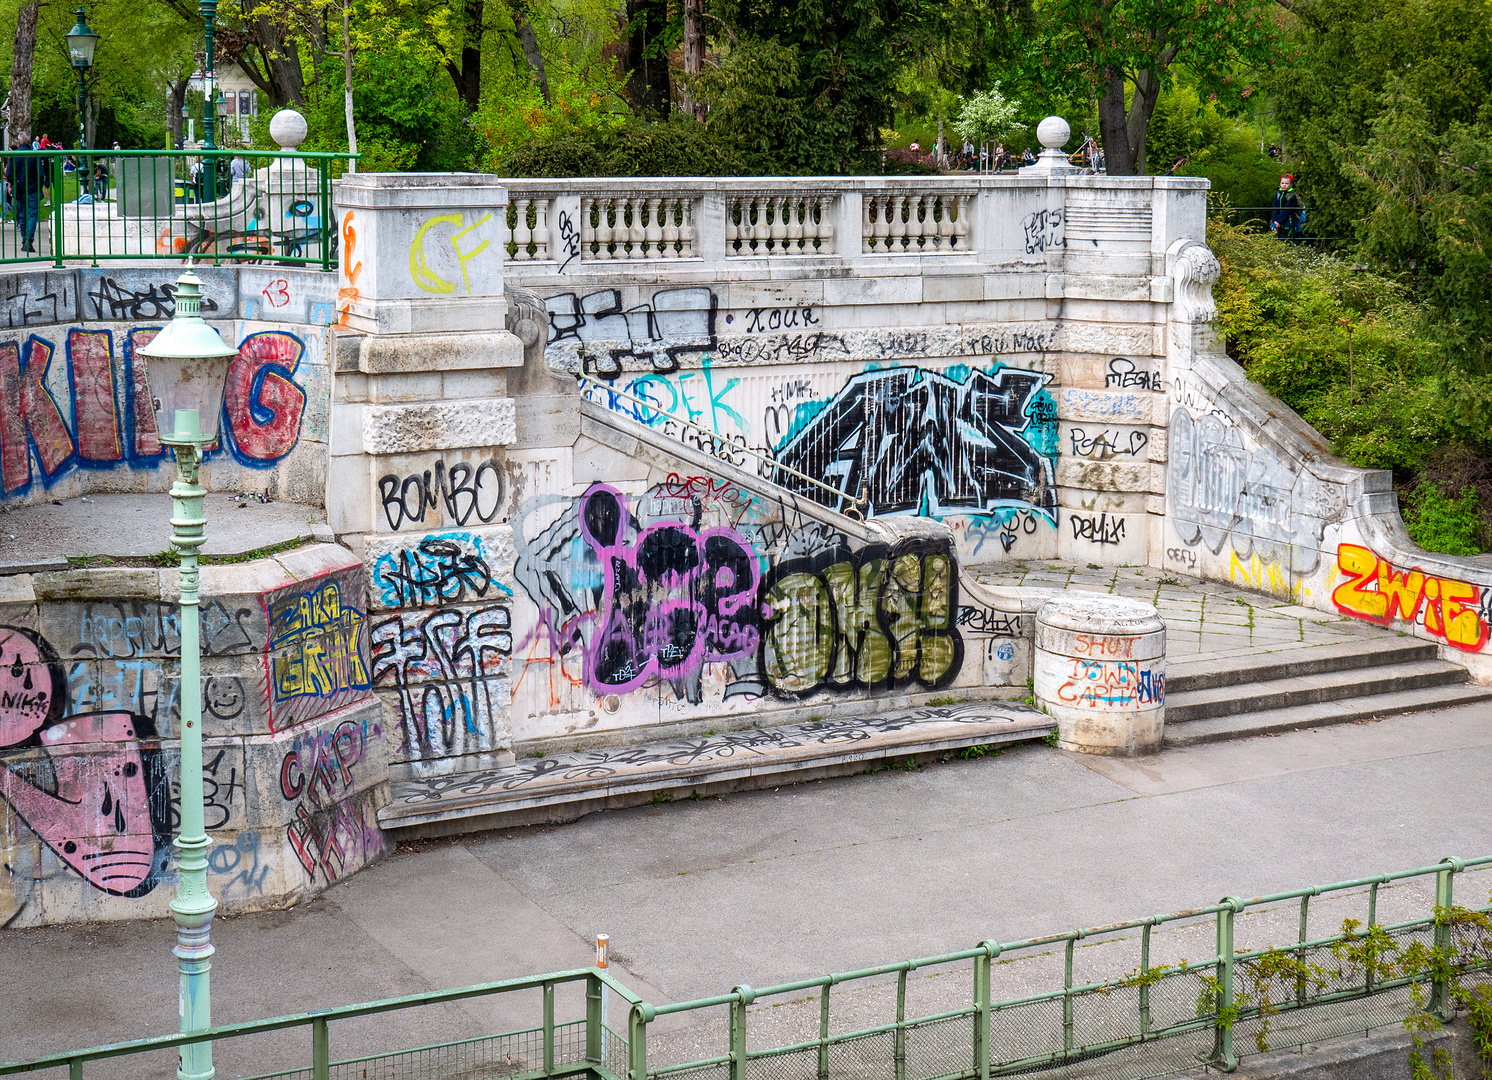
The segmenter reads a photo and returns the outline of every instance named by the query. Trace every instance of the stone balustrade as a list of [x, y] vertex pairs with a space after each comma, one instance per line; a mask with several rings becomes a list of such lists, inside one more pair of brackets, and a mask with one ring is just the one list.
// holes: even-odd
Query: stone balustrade
[[[697, 262], [709, 267], [747, 259], [831, 260], [842, 264], [886, 258], [929, 257], [936, 261], [1000, 263], [1064, 250], [1068, 231], [1086, 244], [1096, 254], [1161, 254], [1152, 242], [1152, 223], [1164, 220], [1170, 202], [1190, 188], [1150, 178], [1114, 178], [1029, 171], [1012, 175], [984, 176], [525, 179], [502, 181], [511, 197], [503, 222], [504, 258], [525, 267], [523, 277], [576, 273], [588, 267], [613, 273], [652, 272], [651, 264]], [[1147, 274], [1159, 269], [1147, 259], [1119, 272]]]

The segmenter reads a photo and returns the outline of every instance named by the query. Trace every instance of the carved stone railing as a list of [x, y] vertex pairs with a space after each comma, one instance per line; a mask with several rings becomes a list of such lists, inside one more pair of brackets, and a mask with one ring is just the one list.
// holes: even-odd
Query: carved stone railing
[[502, 182], [509, 194], [501, 229], [505, 259], [523, 279], [540, 283], [550, 274], [654, 272], [650, 264], [729, 263], [738, 267], [758, 260], [789, 260], [803, 269], [787, 273], [820, 273], [825, 265], [860, 264], [867, 274], [910, 258], [930, 259], [950, 272], [964, 263], [1044, 265], [1062, 255], [1066, 271], [1149, 275], [1163, 267], [1165, 243], [1174, 229], [1166, 223], [1182, 199], [1189, 207], [1201, 188], [1186, 178], [1063, 176], [1025, 170], [1007, 175], [816, 177], [740, 177], [519, 179]]

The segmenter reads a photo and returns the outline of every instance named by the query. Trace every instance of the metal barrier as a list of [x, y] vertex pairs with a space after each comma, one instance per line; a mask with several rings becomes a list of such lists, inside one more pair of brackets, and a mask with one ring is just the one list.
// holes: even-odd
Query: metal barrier
[[[0, 1076], [66, 1066], [71, 1080], [82, 1080], [85, 1063], [290, 1028], [310, 1027], [310, 1065], [253, 1080], [537, 1080], [585, 1074], [598, 1080], [810, 1080], [986, 1080], [993, 1076], [1039, 1073], [1045, 1077], [1143, 1080], [1207, 1064], [1231, 1072], [1242, 1055], [1287, 1048], [1399, 1023], [1414, 1015], [1450, 1020], [1457, 997], [1471, 990], [1492, 994], [1492, 907], [1461, 908], [1453, 902], [1456, 875], [1492, 864], [1489, 856], [1246, 899], [1231, 897], [1209, 906], [1004, 944], [988, 941], [968, 950], [753, 990], [743, 985], [716, 997], [659, 1006], [645, 1003], [600, 969], [580, 969], [103, 1046], [0, 1065]], [[542, 991], [538, 1027], [411, 1050], [331, 1061], [330, 1023], [348, 1018], [526, 990]], [[677, 1061], [649, 1049], [650, 1027], [662, 1017], [722, 1010], [721, 1054]], [[994, 1001], [992, 971], [1021, 958], [1053, 957], [1061, 950], [1062, 987]], [[909, 978], [949, 967], [972, 969], [972, 990], [961, 1003], [917, 1015], [909, 1006]], [[1125, 974], [1083, 982], [1076, 975], [1075, 949], [1099, 942], [1131, 942], [1139, 930], [1137, 965]], [[880, 1021], [837, 1031], [831, 1021], [831, 993], [891, 987], [895, 1004]], [[778, 1045], [751, 1046], [750, 1029], [782, 1025], [767, 1001], [817, 991], [782, 1004], [809, 1008], [817, 1034]], [[1196, 961], [1157, 962], [1156, 931], [1170, 927], [1200, 932], [1214, 945]], [[1382, 894], [1420, 880], [1434, 892], [1397, 903], [1415, 908], [1415, 918], [1381, 923]], [[1311, 935], [1311, 911], [1330, 901], [1361, 908], [1362, 919], [1344, 917], [1337, 933]], [[1241, 929], [1277, 937], [1278, 916], [1298, 910], [1298, 931], [1264, 948], [1238, 947]], [[630, 1005], [626, 1038], [604, 1026], [603, 995], [609, 988]], [[557, 1019], [556, 987], [584, 983], [584, 1018]], [[695, 1024], [680, 1044], [692, 1050], [703, 1037]], [[866, 997], [851, 1001], [850, 1014], [865, 1011]]]
[[330, 184], [344, 170], [349, 154], [308, 152], [125, 150], [75, 152], [28, 150], [5, 154], [6, 198], [0, 230], [0, 263], [48, 263], [60, 269], [69, 261], [176, 260], [194, 255], [215, 261], [336, 267], [337, 240]]

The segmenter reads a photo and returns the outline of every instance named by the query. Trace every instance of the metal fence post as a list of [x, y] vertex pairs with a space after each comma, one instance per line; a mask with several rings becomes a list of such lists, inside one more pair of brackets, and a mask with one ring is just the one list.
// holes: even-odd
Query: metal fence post
[[647, 1067], [646, 1026], [655, 1016], [655, 1009], [647, 1003], [637, 1003], [630, 1009], [628, 1023], [628, 1080], [646, 1080], [648, 1072]]
[[1453, 945], [1450, 914], [1454, 904], [1454, 874], [1464, 869], [1464, 861], [1453, 856], [1442, 859], [1436, 874], [1435, 920], [1433, 942], [1431, 1012], [1446, 1023], [1454, 1019], [1454, 1003], [1450, 992], [1453, 975], [1451, 968], [1451, 956]]
[[996, 942], [987, 940], [981, 943], [982, 953], [975, 958], [975, 983], [974, 992], [976, 1009], [974, 1043], [974, 1067], [980, 1080], [989, 1080], [991, 1064], [991, 969], [993, 957], [999, 955], [1000, 947]]
[[329, 1046], [329, 1025], [326, 1017], [319, 1017], [312, 1020], [312, 1080], [328, 1080], [330, 1059]]
[[606, 988], [597, 974], [587, 975], [586, 1006], [586, 1058], [588, 1062], [604, 1064], [605, 1034], [601, 1014], [601, 1008]]
[[908, 967], [904, 964], [898, 974], [896, 1016], [896, 1027], [894, 1044], [895, 1080], [906, 1080], [906, 992]]
[[543, 983], [542, 1012], [543, 1063], [543, 1070], [546, 1076], [552, 1075], [555, 1067], [555, 990], [553, 982], [547, 980]]
[[746, 1080], [747, 1048], [746, 1011], [748, 1006], [754, 999], [754, 993], [749, 986], [741, 985], [734, 988], [732, 992], [736, 997], [730, 1004], [729, 1020], [730, 1024], [729, 1037], [730, 1073], [731, 1080]]
[[64, 180], [63, 163], [63, 155], [59, 152], [53, 155], [50, 162], [53, 174], [52, 193], [52, 211], [54, 262], [54, 268], [63, 268], [64, 238], [62, 205], [64, 205], [62, 185]]
[[83, 1076], [83, 1061], [77, 1057], [69, 1060], [69, 1080], [82, 1080]]
[[828, 1048], [831, 984], [827, 983], [821, 989], [819, 1040], [817, 1055], [817, 1074], [820, 1080], [826, 1080], [829, 1074], [828, 1061]]
[[1153, 917], [1146, 921], [1142, 929], [1139, 999], [1140, 1034], [1142, 1039], [1149, 1033], [1151, 1022], [1149, 974], [1150, 970], [1150, 950], [1152, 927], [1154, 921]]
[[1213, 1063], [1220, 1071], [1229, 1072], [1236, 1070], [1238, 1063], [1233, 1044], [1234, 1010], [1234, 924], [1236, 913], [1244, 908], [1244, 901], [1237, 897], [1224, 897], [1217, 915], [1217, 957], [1216, 1030]]
[[1063, 1040], [1064, 1060], [1074, 1050], [1074, 1009], [1072, 996], [1074, 953], [1077, 934], [1067, 938], [1065, 953], [1063, 1009]]

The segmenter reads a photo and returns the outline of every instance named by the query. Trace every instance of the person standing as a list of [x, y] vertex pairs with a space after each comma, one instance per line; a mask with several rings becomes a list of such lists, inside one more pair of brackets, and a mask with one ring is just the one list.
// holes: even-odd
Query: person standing
[[[17, 236], [27, 252], [35, 252], [35, 238], [43, 193], [49, 189], [48, 158], [27, 155], [10, 157], [7, 162], [5, 172], [16, 213]], [[23, 147], [27, 140], [23, 137], [18, 140]]]
[[1270, 228], [1276, 237], [1283, 240], [1294, 240], [1300, 235], [1304, 214], [1303, 205], [1295, 189], [1295, 178], [1289, 173], [1281, 177], [1279, 188], [1274, 194], [1271, 204]]

